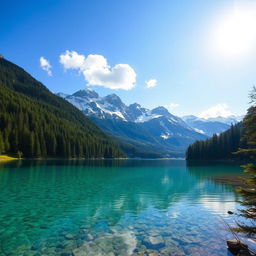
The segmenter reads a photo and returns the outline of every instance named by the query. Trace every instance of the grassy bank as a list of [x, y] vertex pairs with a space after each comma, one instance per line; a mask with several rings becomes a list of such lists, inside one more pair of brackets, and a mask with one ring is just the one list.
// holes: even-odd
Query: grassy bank
[[5, 155], [0, 155], [0, 161], [5, 161], [18, 160], [18, 158], [12, 157]]

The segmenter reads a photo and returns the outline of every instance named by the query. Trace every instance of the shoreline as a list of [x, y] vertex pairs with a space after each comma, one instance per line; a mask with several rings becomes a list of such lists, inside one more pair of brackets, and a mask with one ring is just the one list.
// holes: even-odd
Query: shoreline
[[7, 161], [19, 160], [19, 158], [12, 157], [5, 155], [0, 155], [0, 162]]
[[245, 179], [246, 175], [227, 175], [223, 176], [219, 176], [210, 178], [215, 182], [219, 184], [228, 185], [230, 185], [236, 187], [250, 188], [250, 186], [248, 186], [244, 181], [244, 177]]

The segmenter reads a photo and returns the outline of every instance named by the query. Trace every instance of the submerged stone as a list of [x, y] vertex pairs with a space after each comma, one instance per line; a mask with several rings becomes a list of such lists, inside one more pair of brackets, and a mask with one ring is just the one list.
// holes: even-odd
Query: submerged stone
[[163, 238], [161, 238], [163, 237], [159, 235], [157, 236], [150, 236], [145, 238], [144, 241], [143, 241], [147, 248], [160, 248], [164, 246], [165, 244], [165, 242]]
[[65, 238], [69, 240], [75, 239], [76, 235], [74, 234], [67, 234], [66, 233]]
[[72, 256], [100, 256], [105, 255], [101, 252], [103, 251], [98, 247], [94, 245], [95, 246], [84, 245], [84, 246], [77, 248], [72, 251]]

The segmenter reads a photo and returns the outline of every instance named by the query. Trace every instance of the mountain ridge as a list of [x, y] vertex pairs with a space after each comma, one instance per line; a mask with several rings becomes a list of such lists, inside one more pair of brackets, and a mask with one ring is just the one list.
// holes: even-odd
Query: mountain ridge
[[71, 95], [68, 95], [61, 93], [56, 94], [65, 99], [81, 110], [81, 111], [106, 132], [118, 140], [126, 141], [130, 146], [134, 146], [144, 150], [146, 149], [161, 153], [165, 157], [171, 157], [175, 155], [184, 156], [185, 150], [188, 145], [198, 139], [207, 139], [205, 135], [201, 134], [196, 131], [180, 118], [170, 113], [165, 107], [161, 106], [155, 108], [151, 110], [143, 107], [138, 103], [134, 103], [127, 106], [116, 94], [112, 94], [102, 97], [101, 97], [91, 89], [84, 89], [76, 92]]
[[235, 124], [239, 122], [243, 119], [243, 116], [234, 116], [224, 117], [206, 118], [208, 119], [198, 117], [193, 115], [189, 115], [187, 116], [183, 116], [182, 119], [190, 126], [199, 132], [206, 135], [210, 137], [214, 135], [215, 134], [219, 134], [229, 129], [232, 124]]
[[83, 157], [87, 158], [96, 157], [115, 157], [124, 156], [124, 154], [107, 135], [76, 108], [72, 104], [50, 92], [44, 85], [35, 79], [23, 69], [15, 64], [3, 58], [0, 58], [0, 153], [17, 154], [32, 158], [45, 157], [64, 157], [68, 158]]

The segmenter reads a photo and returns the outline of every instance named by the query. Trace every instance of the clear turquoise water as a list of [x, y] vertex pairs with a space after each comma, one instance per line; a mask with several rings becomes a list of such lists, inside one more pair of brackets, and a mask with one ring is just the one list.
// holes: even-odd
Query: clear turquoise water
[[204, 163], [188, 166], [185, 161], [171, 160], [122, 160], [60, 161], [29, 161], [0, 163], [0, 255], [59, 255], [63, 256], [72, 255], [78, 256], [89, 255], [153, 255], [191, 255], [214, 256], [229, 255], [226, 248], [226, 239], [231, 237], [222, 220], [232, 223], [232, 217], [227, 214], [228, 210], [237, 210], [237, 195], [232, 187], [213, 183], [212, 177], [218, 175], [242, 173], [238, 165], [226, 165]]

